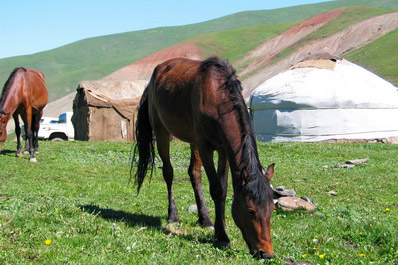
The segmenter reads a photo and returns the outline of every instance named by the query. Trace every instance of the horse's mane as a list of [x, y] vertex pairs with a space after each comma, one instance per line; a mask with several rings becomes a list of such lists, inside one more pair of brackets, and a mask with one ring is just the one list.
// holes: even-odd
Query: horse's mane
[[22, 70], [26, 71], [26, 69], [22, 67], [18, 67], [13, 70], [13, 71], [10, 75], [3, 88], [2, 95], [1, 93], [0, 106], [0, 113], [5, 114], [3, 109], [3, 105], [7, 94], [11, 86], [18, 71], [18, 70], [22, 69]]
[[[268, 180], [266, 180], [262, 173], [263, 169], [259, 161], [256, 143], [253, 131], [250, 124], [250, 119], [245, 102], [242, 95], [242, 87], [240, 82], [236, 75], [236, 70], [231, 66], [227, 60], [223, 60], [217, 57], [213, 57], [201, 62], [200, 71], [203, 72], [209, 69], [213, 69], [213, 71], [217, 71], [218, 78], [222, 77], [225, 81], [222, 85], [222, 89], [228, 93], [229, 101], [227, 105], [223, 106], [219, 106], [220, 113], [231, 110], [231, 105], [228, 104], [232, 104], [232, 110], [237, 111], [238, 114], [242, 137], [240, 146], [234, 151], [235, 153], [242, 152], [242, 155], [238, 165], [237, 172], [246, 183], [243, 189], [246, 194], [257, 204], [263, 204], [271, 198], [272, 200], [272, 195], [270, 191]], [[245, 169], [250, 179], [245, 179], [244, 171]]]

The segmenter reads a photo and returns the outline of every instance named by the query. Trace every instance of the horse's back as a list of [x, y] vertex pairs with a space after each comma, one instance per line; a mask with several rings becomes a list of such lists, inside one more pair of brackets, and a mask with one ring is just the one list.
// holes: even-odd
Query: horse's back
[[152, 124], [155, 128], [159, 128], [159, 122], [161, 127], [167, 130], [169, 134], [173, 135], [182, 140], [188, 142], [194, 142], [196, 138], [194, 128], [194, 124], [192, 98], [195, 97], [195, 81], [200, 64], [200, 62], [184, 58], [176, 58], [167, 61], [157, 66], [154, 71], [149, 87], [148, 95]]

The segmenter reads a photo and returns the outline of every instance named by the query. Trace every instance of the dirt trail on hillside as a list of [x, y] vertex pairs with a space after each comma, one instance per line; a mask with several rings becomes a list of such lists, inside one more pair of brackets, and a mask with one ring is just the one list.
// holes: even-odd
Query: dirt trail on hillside
[[242, 76], [270, 62], [275, 59], [278, 53], [301, 40], [303, 38], [317, 30], [332, 19], [337, 17], [344, 11], [341, 9], [337, 10], [334, 10], [323, 13], [310, 18], [295, 26], [294, 26], [276, 37], [269, 40], [263, 43], [258, 46], [246, 56], [241, 60], [237, 64], [237, 66], [242, 65], [250, 61], [253, 61], [243, 70], [238, 74]]
[[[353, 25], [342, 31], [338, 32], [327, 38], [315, 40], [299, 49], [281, 61], [259, 70], [259, 68], [270, 62], [268, 54], [264, 54], [262, 57], [257, 59], [255, 65], [250, 65], [239, 74], [258, 71], [246, 79], [242, 82], [244, 88], [243, 93], [245, 100], [249, 99], [251, 93], [256, 87], [275, 75], [286, 70], [295, 64], [309, 57], [317, 56], [315, 54], [330, 54], [331, 56], [338, 57], [352, 49], [356, 49], [398, 28], [398, 12], [381, 15], [370, 19], [365, 20]], [[279, 39], [281, 46], [285, 39]], [[261, 45], [267, 46], [267, 42]], [[267, 41], [272, 43], [273, 40]]]

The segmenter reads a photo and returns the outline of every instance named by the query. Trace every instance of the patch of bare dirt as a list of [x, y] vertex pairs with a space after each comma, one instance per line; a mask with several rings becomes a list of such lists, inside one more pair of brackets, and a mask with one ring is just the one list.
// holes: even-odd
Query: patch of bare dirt
[[177, 57], [184, 57], [197, 60], [201, 59], [201, 53], [199, 49], [194, 42], [184, 42], [186, 43], [177, 44], [154, 53], [135, 62], [101, 79], [102, 80], [109, 81], [113, 80], [120, 81], [124, 81], [149, 80], [155, 67], [159, 64], [169, 59]]
[[[351, 50], [359, 48], [368, 43], [373, 41], [398, 28], [398, 12], [395, 12], [382, 15], [365, 20], [353, 25], [342, 31], [338, 32], [327, 38], [315, 40], [299, 49], [281, 61], [264, 68], [259, 69], [270, 62], [269, 55], [265, 54], [260, 58], [257, 59], [255, 65], [250, 65], [239, 74], [250, 72], [256, 72], [242, 82], [244, 87], [243, 95], [246, 100], [249, 99], [251, 93], [256, 87], [275, 75], [288, 69], [297, 63], [302, 61], [309, 57], [314, 58], [318, 54], [329, 54], [334, 57], [338, 57]], [[279, 39], [280, 44], [284, 42], [284, 39]], [[287, 41], [292, 40], [287, 34]], [[260, 45], [267, 45], [267, 41], [266, 43]]]

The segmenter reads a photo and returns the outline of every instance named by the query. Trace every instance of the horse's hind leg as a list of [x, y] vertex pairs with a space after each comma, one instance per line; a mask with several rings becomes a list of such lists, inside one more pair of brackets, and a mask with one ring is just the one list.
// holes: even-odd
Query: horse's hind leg
[[201, 166], [202, 162], [200, 157], [199, 152], [195, 146], [191, 144], [191, 157], [190, 164], [188, 172], [194, 192], [197, 206], [198, 210], [199, 224], [203, 227], [214, 227], [213, 223], [210, 218], [203, 195], [201, 181]]
[[43, 111], [40, 111], [40, 113], [33, 116], [32, 124], [34, 125], [33, 130], [32, 128], [33, 134], [33, 145], [34, 151], [35, 153], [39, 153], [38, 148], [39, 147], [38, 140], [38, 132], [40, 128], [40, 120], [43, 113]]
[[19, 120], [18, 114], [14, 112], [13, 117], [15, 124], [15, 129], [17, 140], [17, 149], [16, 156], [18, 157], [22, 157], [23, 155], [21, 151], [22, 149], [20, 138], [21, 134], [21, 130]]
[[170, 146], [170, 135], [166, 133], [161, 135], [156, 134], [157, 146], [158, 152], [163, 163], [163, 167], [162, 169], [164, 178], [167, 185], [168, 197], [169, 206], [168, 207], [168, 223], [179, 223], [178, 215], [178, 211], [176, 207], [174, 199], [172, 186], [173, 182], [173, 170], [172, 166], [170, 162], [170, 156], [169, 152]]

